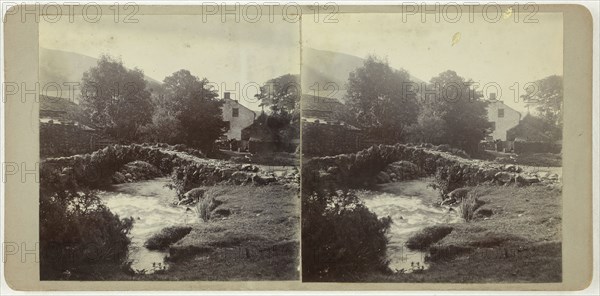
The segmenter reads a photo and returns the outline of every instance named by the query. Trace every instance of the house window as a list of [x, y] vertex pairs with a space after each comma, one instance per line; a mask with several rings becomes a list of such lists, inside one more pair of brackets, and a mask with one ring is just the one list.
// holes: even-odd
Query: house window
[[239, 117], [239, 108], [232, 108], [232, 117]]
[[503, 118], [504, 116], [504, 109], [498, 109], [498, 116], [499, 118]]

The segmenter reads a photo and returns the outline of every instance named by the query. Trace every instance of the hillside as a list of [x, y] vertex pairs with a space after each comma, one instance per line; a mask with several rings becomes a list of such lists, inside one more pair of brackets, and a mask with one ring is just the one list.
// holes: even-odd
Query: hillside
[[[326, 51], [309, 48], [304, 48], [302, 54], [302, 87], [304, 93], [314, 95], [317, 90], [316, 86], [318, 86], [318, 96], [322, 97], [335, 98], [342, 101], [346, 91], [346, 84], [350, 73], [359, 67], [363, 65], [365, 59], [355, 56], [339, 52]], [[411, 76], [412, 80], [418, 83], [423, 83], [421, 79]]]
[[[40, 48], [39, 53], [39, 75], [40, 85], [43, 86], [49, 83], [56, 83], [62, 87], [62, 93], [53, 92], [54, 88], [48, 87], [46, 95], [67, 98], [69, 97], [68, 88], [64, 83], [80, 83], [84, 72], [88, 71], [91, 67], [96, 66], [98, 59], [85, 55], [72, 52], [50, 49]], [[155, 88], [162, 83], [152, 78], [145, 76], [149, 88]], [[75, 92], [76, 96], [80, 94], [80, 89], [76, 87]]]

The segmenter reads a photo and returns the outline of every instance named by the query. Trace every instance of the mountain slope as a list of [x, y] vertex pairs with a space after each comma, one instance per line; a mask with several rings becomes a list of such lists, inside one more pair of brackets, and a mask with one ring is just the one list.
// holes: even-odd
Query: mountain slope
[[[302, 89], [305, 94], [314, 95], [342, 100], [346, 92], [346, 84], [350, 73], [363, 65], [365, 59], [344, 53], [320, 50], [309, 48], [304, 48], [302, 54]], [[418, 83], [422, 83], [422, 80], [411, 75], [411, 80]]]
[[[80, 83], [84, 72], [97, 65], [98, 59], [85, 55], [72, 52], [50, 49], [40, 48], [39, 53], [39, 77], [41, 89], [46, 91], [45, 95], [68, 98], [68, 86], [64, 83]], [[154, 88], [162, 83], [152, 78], [145, 76], [149, 88]], [[56, 92], [54, 87], [49, 87], [50, 83], [53, 85], [57, 84], [61, 86], [61, 92]], [[78, 96], [80, 91], [80, 87], [75, 87], [75, 95]], [[46, 88], [43, 86], [49, 86]]]

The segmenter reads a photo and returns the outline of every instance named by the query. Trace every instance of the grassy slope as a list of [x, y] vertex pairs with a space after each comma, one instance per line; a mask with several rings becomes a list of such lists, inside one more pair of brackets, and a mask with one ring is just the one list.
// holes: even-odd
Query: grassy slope
[[382, 274], [366, 276], [360, 280], [382, 282], [390, 281], [395, 282], [554, 282], [561, 281], [562, 266], [561, 245], [561, 191], [543, 186], [513, 187], [485, 186], [481, 198], [485, 203], [480, 209], [491, 209], [494, 214], [488, 219], [479, 216], [469, 223], [450, 224], [454, 229], [450, 234], [431, 247], [442, 255], [432, 263], [430, 269], [420, 273], [386, 275]]
[[171, 247], [180, 252], [191, 251], [171, 265], [171, 269], [166, 274], [148, 275], [140, 279], [151, 280], [289, 280], [298, 278], [299, 216], [299, 200], [295, 189], [277, 185], [259, 187], [253, 186], [239, 186], [221, 185], [211, 190], [219, 193], [216, 199], [224, 202], [212, 212], [227, 208], [232, 213], [227, 217], [213, 217], [207, 222], [199, 222], [193, 226], [191, 233]]

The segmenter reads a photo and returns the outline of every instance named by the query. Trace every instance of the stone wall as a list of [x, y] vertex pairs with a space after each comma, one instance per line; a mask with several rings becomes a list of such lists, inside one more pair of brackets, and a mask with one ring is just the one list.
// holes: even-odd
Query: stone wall
[[[236, 184], [247, 184], [264, 185], [275, 181], [288, 182], [295, 182], [292, 178], [287, 179], [277, 178], [264, 174], [255, 166], [198, 157], [192, 155], [201, 155], [201, 153], [187, 150], [180, 147], [164, 145], [145, 145], [134, 144], [130, 145], [113, 145], [89, 154], [77, 155], [68, 157], [52, 158], [45, 159], [40, 166], [40, 172], [41, 190], [55, 191], [67, 188], [100, 188], [112, 184], [112, 176], [125, 165], [136, 160], [144, 161], [156, 167], [164, 174], [171, 174], [173, 185], [180, 196], [192, 188], [224, 182]], [[176, 150], [186, 150], [185, 152]]]
[[313, 156], [334, 155], [346, 153], [353, 153], [365, 148], [361, 142], [362, 135], [360, 130], [352, 129], [346, 126], [340, 125], [316, 123], [306, 122], [302, 122], [302, 151], [304, 155]]
[[517, 141], [513, 141], [514, 152], [518, 154], [546, 153], [560, 153], [562, 149], [562, 145], [561, 144], [542, 142], [533, 142]]
[[58, 157], [92, 152], [94, 150], [96, 135], [90, 131], [85, 131], [74, 125], [58, 124], [48, 124], [42, 123], [40, 126], [40, 157], [44, 158], [49, 157]]
[[534, 183], [551, 180], [542, 180], [536, 176], [522, 171], [518, 166], [497, 164], [479, 160], [467, 159], [420, 146], [412, 146], [401, 144], [394, 145], [376, 145], [356, 153], [314, 158], [304, 163], [302, 169], [302, 185], [303, 195], [310, 194], [317, 191], [367, 187], [377, 182], [376, 176], [390, 164], [399, 161], [408, 161], [418, 166], [421, 172], [434, 176], [441, 192], [444, 195], [457, 188], [485, 183], [528, 185]]

